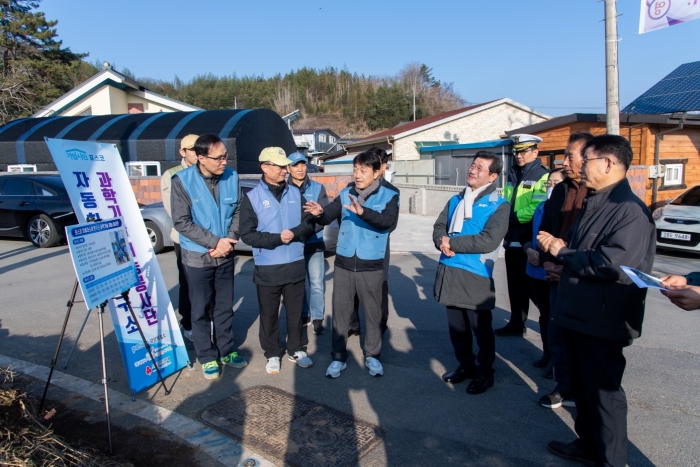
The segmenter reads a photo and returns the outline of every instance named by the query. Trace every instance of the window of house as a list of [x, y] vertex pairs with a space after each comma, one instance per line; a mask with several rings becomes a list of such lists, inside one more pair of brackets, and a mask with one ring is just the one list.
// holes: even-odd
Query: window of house
[[325, 143], [327, 140], [327, 135], [325, 134], [318, 134], [319, 142]]
[[88, 106], [88, 107], [76, 115], [79, 116], [90, 116], [92, 115], [92, 111], [91, 106]]
[[683, 184], [683, 176], [684, 164], [667, 164], [663, 183], [665, 187], [666, 186], [680, 185]]
[[336, 138], [333, 136], [329, 136], [329, 144], [330, 142], [332, 144], [336, 142]]
[[142, 103], [129, 103], [128, 106], [128, 112], [129, 114], [133, 114], [144, 113], [144, 104]]

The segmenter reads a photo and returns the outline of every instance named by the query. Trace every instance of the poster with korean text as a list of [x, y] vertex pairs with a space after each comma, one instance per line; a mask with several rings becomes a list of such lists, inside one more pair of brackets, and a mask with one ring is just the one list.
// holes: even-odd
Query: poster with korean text
[[139, 392], [157, 383], [156, 364], [164, 378], [185, 367], [189, 361], [181, 332], [155, 255], [132, 188], [118, 150], [114, 144], [46, 138], [46, 142], [67, 190], [79, 222], [103, 221], [121, 217], [124, 221], [128, 251], [132, 256], [138, 277], [138, 285], [130, 290], [129, 298], [145, 337], [151, 345], [155, 363], [151, 359], [128, 310], [126, 302], [120, 298], [109, 301], [109, 308], [132, 391]]
[[75, 225], [66, 227], [66, 237], [74, 267], [87, 308], [91, 309], [110, 299], [115, 297], [139, 284], [138, 276], [127, 241], [126, 231], [122, 218], [117, 218], [109, 220]]

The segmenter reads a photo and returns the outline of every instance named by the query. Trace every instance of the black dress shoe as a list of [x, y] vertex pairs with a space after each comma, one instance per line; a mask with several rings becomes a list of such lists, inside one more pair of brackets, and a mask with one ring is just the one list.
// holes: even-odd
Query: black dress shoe
[[467, 370], [460, 367], [455, 370], [444, 374], [442, 376], [443, 381], [447, 383], [456, 384], [460, 383], [466, 379], [471, 379], [475, 377], [475, 369]]
[[479, 375], [470, 382], [466, 389], [466, 393], [474, 395], [483, 393], [490, 387], [494, 386], [494, 379], [492, 375], [488, 377]]
[[548, 450], [553, 454], [559, 457], [588, 466], [594, 466], [594, 462], [593, 459], [577, 446], [576, 446], [574, 442], [567, 443], [559, 441], [550, 441], [548, 444]]
[[542, 357], [533, 363], [533, 367], [539, 368], [543, 368], [549, 365], [551, 361], [551, 355], [547, 353], [546, 353], [542, 355]]
[[507, 336], [522, 337], [526, 334], [526, 329], [518, 327], [509, 324], [501, 328], [494, 330], [494, 334], [497, 336], [505, 337]]

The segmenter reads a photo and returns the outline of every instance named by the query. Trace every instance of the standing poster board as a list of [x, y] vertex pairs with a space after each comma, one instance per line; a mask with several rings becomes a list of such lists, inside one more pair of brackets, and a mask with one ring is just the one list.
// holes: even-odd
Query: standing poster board
[[139, 281], [137, 272], [127, 244], [126, 232], [122, 217], [110, 220], [66, 227], [66, 237], [77, 278], [88, 310], [97, 307], [102, 303], [138, 285]]
[[164, 378], [189, 365], [188, 355], [168, 293], [132, 188], [116, 145], [112, 144], [46, 138], [47, 144], [70, 198], [77, 217], [81, 221], [104, 221], [122, 217], [126, 233], [126, 242], [136, 270], [138, 282], [136, 286], [130, 289], [129, 298], [145, 337], [151, 346], [155, 361], [152, 361], [132, 319], [125, 301], [120, 297], [107, 302], [132, 392], [139, 392], [158, 382], [155, 364]]

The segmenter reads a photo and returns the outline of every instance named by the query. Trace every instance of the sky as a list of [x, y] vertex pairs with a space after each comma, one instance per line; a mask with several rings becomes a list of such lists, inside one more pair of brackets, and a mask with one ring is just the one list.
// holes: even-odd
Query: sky
[[[309, 0], [294, 1], [270, 0], [245, 1], [235, 0], [127, 0], [111, 1], [79, 0], [43, 0], [39, 8], [49, 19], [58, 20], [59, 39], [74, 52], [89, 53], [88, 60], [110, 61], [118, 71], [126, 67], [138, 77], [171, 80], [176, 76], [186, 81], [200, 74], [273, 76], [303, 67], [320, 68], [331, 66], [367, 75], [392, 76], [410, 62], [424, 63], [433, 69], [434, 78], [451, 84], [467, 102], [476, 103], [507, 97], [552, 116], [580, 113], [605, 113], [605, 55], [604, 2], [596, 0], [353, 0], [349, 1]], [[700, 19], [642, 35], [637, 34], [641, 0], [618, 0], [619, 69], [621, 109], [681, 64], [700, 60]]]

